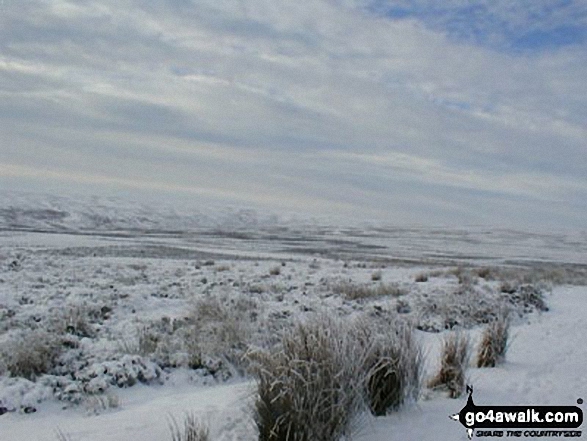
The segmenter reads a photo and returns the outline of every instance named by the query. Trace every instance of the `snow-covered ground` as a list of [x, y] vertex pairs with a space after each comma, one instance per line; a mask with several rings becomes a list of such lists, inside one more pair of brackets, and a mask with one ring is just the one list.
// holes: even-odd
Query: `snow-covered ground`
[[[587, 347], [581, 339], [587, 334], [587, 236], [583, 233], [532, 233], [474, 228], [455, 230], [374, 226], [341, 227], [306, 221], [297, 223], [244, 210], [228, 210], [219, 215], [195, 216], [159, 212], [137, 205], [124, 208], [115, 200], [73, 201], [61, 198], [4, 197], [0, 215], [0, 410], [0, 440], [55, 440], [58, 428], [73, 441], [141, 439], [146, 441], [170, 439], [169, 421], [191, 411], [210, 426], [212, 440], [255, 440], [252, 405], [256, 385], [243, 372], [238, 360], [248, 345], [270, 345], [297, 320], [323, 313], [343, 318], [360, 316], [382, 326], [398, 315], [413, 322], [426, 349], [428, 374], [435, 372], [440, 340], [447, 328], [464, 328], [475, 338], [499, 305], [508, 304], [514, 312], [513, 336], [505, 365], [490, 369], [471, 368], [468, 381], [474, 385], [476, 405], [573, 405], [587, 394]], [[465, 398], [453, 400], [424, 388], [420, 401], [384, 418], [364, 417], [355, 441], [467, 439], [463, 427], [447, 417], [463, 408]], [[54, 351], [41, 371], [9, 377], [10, 369], [22, 369], [13, 360], [32, 352], [46, 356], [45, 347]], [[542, 311], [541, 296], [545, 297], [549, 311]]]
[[[512, 343], [507, 355], [506, 363], [496, 368], [470, 369], [469, 383], [474, 385], [475, 405], [576, 405], [578, 399], [587, 396], [587, 346], [582, 338], [587, 334], [587, 289], [583, 287], [556, 288], [549, 300], [551, 308], [549, 312], [532, 318], [532, 322], [514, 327]], [[426, 441], [447, 440], [467, 440], [463, 426], [449, 419], [447, 415], [459, 412], [466, 402], [466, 397], [456, 400], [434, 396], [428, 400], [420, 401], [417, 406], [377, 420], [356, 440], [363, 441], [416, 440]], [[542, 437], [539, 439], [555, 439], [550, 437]], [[584, 413], [587, 406], [581, 405]]]
[[[15, 413], [3, 415], [0, 424], [2, 440], [55, 440], [54, 431], [58, 427], [70, 435], [72, 440], [97, 441], [125, 441], [129, 439], [156, 441], [169, 438], [168, 422], [170, 416], [181, 418], [185, 412], [193, 412], [210, 425], [212, 440], [254, 440], [254, 427], [250, 414], [251, 398], [255, 386], [249, 381], [239, 381], [229, 384], [210, 387], [180, 385], [161, 387], [138, 386], [120, 391], [121, 407], [103, 414], [89, 416], [78, 410], [61, 411], [56, 404], [32, 416]], [[587, 347], [583, 340], [587, 332], [587, 290], [582, 287], [556, 288], [549, 300], [552, 311], [532, 318], [531, 323], [515, 326], [514, 335], [505, 365], [491, 369], [471, 369], [469, 382], [474, 385], [476, 404], [514, 405], [518, 404], [549, 405], [574, 405], [578, 399], [587, 396]], [[448, 419], [448, 415], [459, 411], [465, 403], [465, 398], [454, 400], [437, 395], [431, 395], [426, 399], [387, 417], [367, 420], [355, 439], [361, 441], [417, 440], [422, 441], [467, 440], [463, 426]]]

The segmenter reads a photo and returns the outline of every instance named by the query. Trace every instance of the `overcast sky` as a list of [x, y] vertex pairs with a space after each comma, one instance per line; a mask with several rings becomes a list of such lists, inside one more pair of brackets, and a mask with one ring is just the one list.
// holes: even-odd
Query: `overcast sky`
[[5, 188], [62, 193], [68, 189], [91, 194], [120, 194], [126, 197], [238, 203], [276, 212], [283, 210], [403, 224], [463, 225], [474, 224], [520, 227], [584, 227], [587, 216], [587, 1], [583, 0], [135, 0], [0, 0], [0, 185]]

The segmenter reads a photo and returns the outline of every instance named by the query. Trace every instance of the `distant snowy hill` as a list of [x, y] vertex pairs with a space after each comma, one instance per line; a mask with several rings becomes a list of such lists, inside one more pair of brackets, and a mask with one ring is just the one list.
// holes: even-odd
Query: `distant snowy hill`
[[367, 258], [424, 259], [430, 262], [450, 260], [466, 262], [472, 259], [480, 263], [548, 261], [587, 265], [587, 231], [552, 231], [532, 232], [476, 226], [450, 227], [397, 226], [365, 221], [362, 225], [343, 223], [327, 217], [307, 218], [295, 213], [274, 213], [245, 207], [212, 205], [190, 207], [163, 203], [149, 205], [135, 201], [111, 197], [81, 196], [77, 197], [0, 191], [0, 230], [61, 233], [109, 234], [121, 232], [136, 235], [174, 236], [197, 233], [199, 245], [214, 249], [220, 248], [256, 252], [260, 250], [345, 258], [361, 255]]
[[170, 205], [162, 205], [152, 206], [136, 202], [110, 197], [83, 197], [75, 198], [63, 196], [23, 193], [11, 193], [1, 192], [0, 197], [0, 228], [52, 231], [84, 231], [147, 230], [182, 231], [205, 228], [226, 228], [235, 229], [256, 227], [260, 224], [274, 224], [278, 221], [276, 215], [260, 218], [256, 211], [251, 209], [228, 207], [217, 208], [205, 214], [197, 210], [185, 209], [181, 211]]

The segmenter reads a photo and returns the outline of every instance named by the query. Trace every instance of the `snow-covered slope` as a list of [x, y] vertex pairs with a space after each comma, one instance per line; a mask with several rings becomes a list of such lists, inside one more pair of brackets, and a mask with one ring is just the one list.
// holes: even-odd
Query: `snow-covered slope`
[[182, 231], [206, 228], [253, 228], [262, 223], [276, 220], [270, 216], [262, 217], [253, 209], [237, 207], [216, 207], [203, 210], [194, 206], [184, 205], [178, 208], [177, 204], [164, 203], [146, 204], [131, 200], [112, 197], [80, 196], [76, 197], [28, 193], [0, 192], [0, 228], [49, 231], [114, 231], [118, 230], [145, 231]]
[[[304, 220], [291, 221], [241, 208], [178, 211], [172, 207], [151, 207], [114, 199], [77, 199], [40, 195], [0, 194], [0, 406], [10, 411], [0, 416], [0, 441], [55, 440], [58, 426], [73, 441], [138, 439], [148, 441], [169, 439], [168, 419], [192, 411], [211, 426], [212, 441], [256, 439], [251, 409], [254, 384], [235, 374], [209, 366], [194, 369], [184, 358], [192, 324], [205, 322], [196, 313], [200, 306], [219, 307], [229, 315], [221, 320], [229, 325], [239, 315], [240, 333], [258, 345], [264, 335], [277, 335], [294, 320], [321, 310], [343, 318], [360, 314], [385, 323], [396, 313], [415, 319], [422, 329], [440, 331], [452, 325], [474, 326], [467, 332], [478, 333], [480, 321], [467, 322], [467, 314], [481, 319], [493, 301], [509, 301], [520, 314], [506, 364], [494, 369], [470, 370], [477, 404], [571, 405], [586, 395], [587, 347], [580, 341], [587, 331], [587, 235], [583, 233], [536, 233], [478, 228], [444, 229], [388, 226], [350, 227]], [[417, 404], [385, 418], [366, 418], [354, 441], [466, 439], [463, 427], [447, 418], [465, 403], [429, 391]], [[29, 382], [7, 367], [11, 351], [46, 335], [59, 337], [58, 357], [46, 375]], [[524, 304], [523, 284], [531, 284], [529, 294], [539, 296], [558, 283], [548, 301], [550, 312], [530, 315], [530, 324], [522, 319], [523, 313], [537, 309]], [[428, 349], [431, 370], [438, 359], [439, 334], [418, 332]], [[140, 348], [141, 331], [162, 343], [151, 349]], [[137, 373], [135, 380], [119, 384], [117, 374]], [[344, 291], [344, 287], [365, 289], [363, 297]], [[109, 403], [104, 390], [121, 401]], [[26, 414], [26, 409], [34, 407], [38, 413]], [[212, 338], [206, 350], [219, 343]]]
[[[505, 364], [497, 368], [471, 369], [469, 383], [474, 385], [475, 405], [563, 405], [567, 406], [576, 405], [578, 399], [587, 397], [587, 346], [582, 339], [587, 333], [587, 289], [583, 287], [557, 288], [549, 299], [552, 311], [532, 318], [532, 323], [514, 327], [512, 341]], [[467, 440], [465, 430], [459, 423], [449, 420], [449, 415], [460, 411], [466, 401], [466, 396], [459, 400], [434, 397], [426, 401], [422, 401], [415, 407], [376, 421], [355, 441], [384, 441], [417, 440], [422, 441]], [[587, 411], [587, 406], [582, 405], [583, 412]], [[540, 439], [558, 439], [542, 436]]]
[[[88, 416], [78, 410], [61, 411], [56, 407], [35, 415], [9, 414], [0, 417], [0, 434], [3, 441], [33, 440], [38, 441], [55, 441], [55, 431], [58, 427], [74, 441], [125, 441], [132, 439], [147, 441], [158, 441], [170, 439], [168, 425], [170, 416], [181, 419], [185, 412], [192, 412], [210, 425], [212, 441], [255, 440], [254, 425], [250, 416], [251, 395], [255, 385], [249, 382], [210, 387], [190, 386], [178, 379], [178, 385], [161, 390], [153, 387], [132, 388], [121, 392], [121, 408], [96, 416]], [[578, 399], [587, 397], [587, 347], [581, 339], [587, 334], [587, 290], [583, 287], [563, 287], [555, 290], [550, 300], [551, 311], [545, 314], [534, 316], [531, 323], [515, 327], [513, 340], [504, 366], [491, 369], [471, 369], [469, 382], [474, 385], [476, 405], [575, 405]], [[437, 395], [431, 395], [426, 399], [389, 417], [367, 418], [354, 441], [421, 441], [466, 440], [466, 433], [461, 425], [450, 420], [447, 416], [460, 410], [466, 399], [453, 400]], [[428, 338], [428, 344], [435, 345], [438, 339]]]
[[169, 204], [147, 205], [135, 201], [101, 197], [71, 197], [26, 193], [0, 192], [0, 231], [19, 231], [102, 235], [121, 234], [131, 237], [184, 238], [189, 235], [192, 243], [210, 249], [226, 249], [251, 252], [262, 251], [317, 255], [340, 258], [355, 258], [360, 255], [367, 258], [424, 260], [431, 262], [459, 261], [465, 264], [469, 263], [540, 262], [544, 261], [587, 264], [587, 231], [532, 232], [474, 227], [459, 228], [401, 227], [378, 224], [347, 226], [329, 223], [327, 219], [304, 218], [293, 214], [269, 213], [245, 207], [203, 206], [192, 207]]

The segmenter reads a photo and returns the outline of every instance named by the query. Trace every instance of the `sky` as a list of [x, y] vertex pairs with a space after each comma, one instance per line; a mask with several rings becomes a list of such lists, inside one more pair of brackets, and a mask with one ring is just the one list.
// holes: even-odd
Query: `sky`
[[239, 204], [270, 212], [291, 212], [402, 225], [481, 225], [518, 228], [584, 228], [587, 214], [587, 0], [201, 0], [0, 0], [0, 185], [7, 191], [68, 192], [200, 204], [213, 203]]

